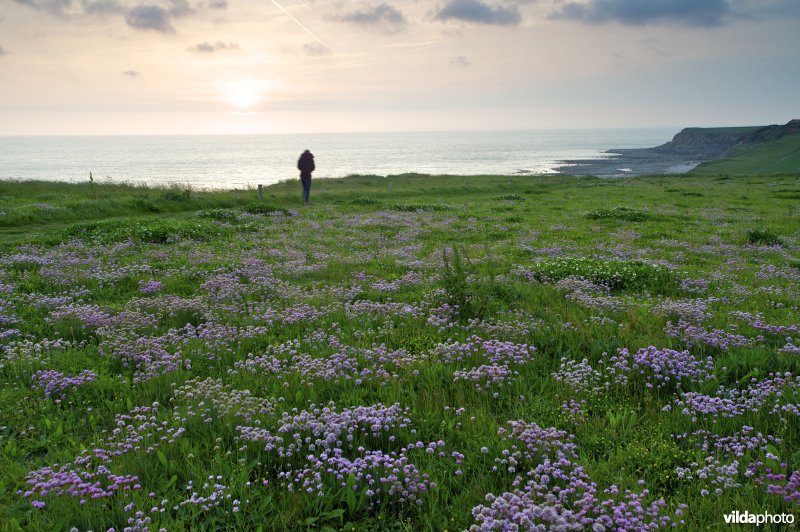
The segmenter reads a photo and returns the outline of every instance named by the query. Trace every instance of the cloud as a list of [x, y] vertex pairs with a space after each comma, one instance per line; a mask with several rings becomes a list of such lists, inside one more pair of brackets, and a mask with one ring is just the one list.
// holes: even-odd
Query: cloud
[[796, 0], [761, 0], [757, 3], [754, 1], [749, 4], [743, 1], [736, 4], [744, 13], [744, 15], [755, 19], [774, 18], [796, 18], [800, 17], [800, 3]]
[[136, 78], [141, 76], [140, 72], [136, 70], [127, 70], [122, 73], [122, 74], [129, 77]]
[[194, 10], [189, 3], [188, 0], [168, 0], [169, 8], [168, 10], [171, 17], [180, 17], [192, 14], [194, 13]]
[[398, 33], [406, 29], [408, 22], [404, 14], [394, 7], [386, 3], [383, 3], [365, 11], [357, 11], [338, 16], [337, 20], [356, 24], [369, 29], [373, 29], [389, 34]]
[[1, 45], [0, 47], [0, 57], [1, 57], [8, 54], [8, 53]]
[[30, 7], [37, 10], [43, 10], [60, 18], [66, 18], [68, 15], [68, 11], [71, 6], [72, 0], [14, 0], [16, 3]]
[[731, 0], [590, 0], [584, 3], [568, 2], [549, 15], [551, 19], [561, 19], [574, 20], [589, 24], [602, 24], [614, 22], [630, 26], [661, 25], [680, 25], [692, 27], [712, 27], [722, 25], [734, 12]]
[[208, 3], [208, 7], [212, 9], [225, 9], [229, 6], [227, 0], [212, 0]]
[[164, 33], [173, 33], [174, 29], [170, 22], [170, 16], [167, 10], [155, 5], [143, 5], [131, 9], [125, 16], [127, 24], [133, 28], [141, 30], [153, 30]]
[[206, 41], [188, 48], [188, 51], [198, 53], [213, 53], [219, 51], [234, 50], [238, 50], [239, 46], [234, 43], [226, 43], [219, 41], [213, 44]]
[[457, 20], [479, 24], [494, 25], [518, 25], [521, 21], [521, 16], [516, 6], [506, 8], [500, 5], [492, 6], [485, 4], [480, 0], [451, 0], [433, 17], [438, 20]]
[[123, 6], [115, 0], [82, 0], [81, 4], [85, 13], [92, 15], [98, 15], [102, 16], [118, 14], [124, 12]]
[[307, 56], [313, 57], [317, 57], [331, 54], [332, 50], [328, 47], [316, 42], [304, 45], [304, 49]]
[[[173, 24], [174, 19], [178, 19], [196, 13], [196, 8], [186, 0], [144, 0], [146, 4], [139, 0], [12, 0], [17, 3], [39, 11], [43, 11], [62, 19], [72, 21], [81, 21], [89, 17], [103, 17], [123, 15], [126, 22], [130, 27], [140, 30], [152, 30], [164, 33], [171, 33], [175, 31]], [[197, 9], [224, 9], [227, 5], [227, 0], [208, 0], [208, 4], [198, 2]]]
[[470, 60], [466, 56], [461, 55], [452, 57], [449, 61], [449, 64], [460, 66], [468, 66], [472, 64]]
[[149, 5], [140, 5], [129, 10], [126, 14], [125, 18], [128, 25], [135, 29], [144, 30], [152, 30], [164, 33], [173, 33], [175, 30], [171, 23], [171, 19], [178, 18], [194, 13], [193, 9], [190, 5], [187, 0], [168, 0], [164, 6], [151, 4]]

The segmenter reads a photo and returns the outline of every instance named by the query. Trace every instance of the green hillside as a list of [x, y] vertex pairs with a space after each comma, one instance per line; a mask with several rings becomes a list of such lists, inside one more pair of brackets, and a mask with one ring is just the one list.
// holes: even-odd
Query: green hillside
[[779, 139], [761, 144], [744, 145], [736, 150], [735, 154], [727, 159], [703, 163], [691, 173], [695, 175], [716, 175], [720, 174], [743, 175], [771, 175], [800, 173], [800, 134], [794, 134]]

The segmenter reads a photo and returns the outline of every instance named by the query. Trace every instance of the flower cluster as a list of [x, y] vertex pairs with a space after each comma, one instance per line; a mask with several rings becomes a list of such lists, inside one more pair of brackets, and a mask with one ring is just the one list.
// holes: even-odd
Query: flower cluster
[[571, 423], [575, 425], [579, 425], [587, 420], [587, 411], [586, 413], [587, 403], [585, 400], [575, 401], [574, 399], [570, 399], [562, 403], [561, 410], [562, 415]]
[[176, 371], [185, 365], [179, 346], [181, 342], [179, 341], [180, 331], [172, 330], [161, 336], [140, 336], [134, 331], [118, 331], [116, 335], [106, 334], [100, 345], [100, 354], [121, 360], [123, 367], [134, 369], [133, 379], [137, 383], [146, 382], [156, 377]]
[[518, 372], [509, 369], [507, 365], [483, 365], [467, 370], [456, 370], [453, 375], [455, 382], [461, 380], [474, 382], [476, 388], [479, 392], [484, 389], [491, 389], [496, 386], [501, 387], [505, 384], [510, 384]]
[[744, 425], [738, 432], [725, 436], [703, 429], [697, 430], [690, 434], [681, 434], [671, 436], [680, 442], [684, 441], [695, 442], [696, 447], [704, 452], [717, 456], [741, 458], [747, 453], [757, 451], [767, 453], [770, 445], [779, 445], [782, 440], [770, 435], [764, 435], [760, 432], [756, 432], [753, 427]]
[[186, 487], [187, 491], [191, 490], [192, 492], [189, 498], [180, 502], [177, 508], [189, 505], [199, 507], [204, 511], [207, 511], [214, 507], [217, 507], [225, 501], [231, 499], [230, 488], [220, 483], [222, 476], [208, 476], [208, 481], [203, 484], [200, 490], [205, 492], [210, 491], [209, 495], [201, 495], [196, 489], [191, 479]]
[[373, 505], [385, 496], [403, 502], [422, 503], [421, 496], [436, 485], [409, 460], [409, 454], [417, 450], [445, 457], [443, 441], [426, 443], [419, 441], [402, 446], [398, 451], [370, 450], [369, 446], [379, 442], [399, 443], [395, 430], [409, 430], [411, 435], [415, 434], [408, 409], [397, 404], [389, 406], [378, 404], [366, 407], [360, 406], [338, 410], [332, 402], [322, 408], [312, 404], [308, 410], [284, 412], [274, 430], [253, 426], [236, 426], [240, 440], [262, 443], [266, 452], [280, 456], [283, 467], [278, 476], [289, 491], [300, 491], [321, 496], [333, 490], [344, 488], [363, 493]]
[[[720, 495], [725, 491], [741, 487], [741, 483], [738, 480], [740, 476], [739, 467], [739, 462], [735, 460], [728, 464], [722, 463], [711, 454], [701, 463], [693, 462], [687, 467], [680, 467], [676, 468], [676, 473], [678, 478], [686, 480], [698, 480], [707, 487], [713, 489], [716, 495]], [[703, 487], [700, 492], [701, 496], [705, 496], [709, 495], [709, 490]]]
[[57, 397], [63, 397], [71, 390], [75, 390], [79, 387], [96, 379], [96, 374], [88, 369], [76, 375], [67, 375], [54, 370], [41, 370], [36, 372], [32, 377], [35, 387], [43, 389], [46, 398]]
[[[89, 499], [97, 499], [111, 497], [121, 491], [142, 489], [137, 476], [116, 475], [108, 467], [101, 465], [94, 470], [83, 464], [72, 462], [61, 466], [45, 467], [30, 473], [26, 479], [29, 489], [19, 494], [26, 497], [66, 496], [80, 498], [83, 504]], [[40, 501], [33, 501], [34, 507], [43, 507], [44, 503]]]
[[430, 354], [431, 358], [447, 364], [458, 362], [463, 362], [473, 357], [479, 357], [492, 364], [512, 364], [524, 365], [532, 359], [537, 347], [530, 345], [494, 340], [486, 341], [477, 336], [472, 336], [464, 342], [453, 342], [438, 344]]
[[714, 316], [708, 310], [710, 299], [697, 299], [679, 300], [665, 299], [657, 305], [653, 307], [652, 312], [655, 314], [677, 319], [684, 322], [700, 324]]
[[687, 506], [681, 504], [673, 516], [662, 515], [667, 503], [661, 498], [648, 502], [651, 493], [645, 488], [639, 494], [626, 489], [620, 501], [618, 488], [612, 485], [601, 493], [584, 468], [577, 463], [577, 447], [573, 442], [573, 436], [554, 428], [544, 429], [534, 423], [515, 421], [509, 423], [511, 430], [499, 429], [506, 440], [523, 443], [523, 450], [518, 449], [516, 442], [497, 459], [512, 475], [521, 467], [528, 469], [525, 478], [517, 475], [512, 483], [514, 490], [499, 495], [486, 494], [487, 505], [474, 506], [472, 513], [475, 522], [469, 530], [508, 530], [561, 529], [566, 530], [595, 529], [649, 530], [681, 523], [680, 516]]
[[70, 349], [82, 347], [82, 344], [59, 338], [54, 340], [45, 338], [35, 342], [31, 340], [16, 340], [4, 345], [0, 345], [0, 353], [2, 353], [2, 357], [0, 357], [0, 369], [5, 368], [9, 364], [16, 362], [21, 362], [30, 365], [39, 364], [43, 364], [51, 352], [62, 352]]
[[684, 320], [679, 320], [676, 326], [672, 322], [668, 322], [665, 328], [666, 334], [674, 338], [680, 339], [687, 347], [691, 347], [695, 345], [705, 345], [717, 348], [721, 350], [727, 350], [738, 347], [748, 347], [753, 345], [759, 339], [753, 339], [737, 334], [728, 332], [718, 329], [714, 329], [708, 330], [702, 327], [694, 325]]
[[156, 280], [151, 279], [146, 281], [140, 280], [138, 284], [139, 290], [142, 293], [149, 294], [154, 293], [160, 291], [163, 287], [163, 283]]
[[52, 311], [49, 320], [66, 320], [73, 319], [78, 321], [88, 328], [97, 328], [109, 325], [112, 321], [112, 315], [95, 305], [87, 304], [72, 304], [60, 307]]
[[[683, 392], [674, 401], [675, 407], [680, 408], [682, 413], [696, 421], [700, 418], [710, 418], [714, 423], [720, 418], [731, 418], [743, 415], [747, 413], [758, 413], [766, 406], [770, 406], [769, 415], [781, 415], [785, 413], [799, 415], [800, 411], [795, 405], [786, 403], [784, 397], [787, 393], [790, 397], [800, 389], [800, 376], [792, 378], [791, 373], [782, 374], [770, 373], [767, 379], [761, 380], [752, 378], [744, 390], [720, 386], [716, 395], [709, 395], [696, 392]], [[663, 409], [671, 410], [672, 406], [668, 405]]]
[[265, 399], [254, 396], [249, 390], [237, 390], [219, 380], [209, 377], [204, 380], [198, 378], [189, 380], [182, 386], [176, 389], [174, 393], [175, 402], [180, 406], [185, 405], [197, 407], [195, 411], [189, 410], [188, 415], [197, 415], [204, 420], [210, 420], [229, 416], [240, 417], [247, 421], [264, 417], [275, 417], [275, 401], [271, 399]]
[[625, 348], [619, 350], [617, 355], [613, 356], [609, 359], [610, 366], [607, 370], [614, 378], [616, 384], [627, 384], [632, 377], [636, 375], [643, 377], [647, 388], [662, 388], [682, 385], [686, 383], [700, 383], [713, 379], [714, 362], [710, 356], [704, 360], [696, 358], [687, 351], [677, 351], [669, 349], [659, 349], [652, 346], [640, 349], [633, 355]]
[[796, 505], [800, 505], [800, 471], [796, 470], [788, 473], [786, 463], [780, 463], [778, 468], [774, 471], [772, 466], [767, 466], [762, 462], [751, 462], [747, 467], [744, 475], [753, 479], [754, 483], [759, 486], [763, 486], [768, 494], [779, 496], [785, 501]]
[[603, 379], [603, 375], [591, 366], [588, 360], [584, 359], [579, 362], [562, 356], [560, 365], [558, 371], [552, 374], [553, 378], [558, 382], [565, 384], [577, 393], [589, 392], [590, 393], [596, 393], [601, 392], [611, 386], [611, 382]]

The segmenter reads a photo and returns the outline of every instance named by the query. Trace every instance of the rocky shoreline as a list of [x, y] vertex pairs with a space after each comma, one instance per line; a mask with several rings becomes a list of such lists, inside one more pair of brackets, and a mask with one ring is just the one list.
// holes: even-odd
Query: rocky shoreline
[[642, 148], [640, 149], [613, 149], [607, 151], [608, 157], [596, 159], [564, 160], [558, 163], [556, 173], [562, 175], [592, 175], [598, 177], [619, 177], [645, 175], [678, 174], [688, 173], [704, 160], [694, 157], [689, 157], [685, 154], [667, 153], [659, 148]]

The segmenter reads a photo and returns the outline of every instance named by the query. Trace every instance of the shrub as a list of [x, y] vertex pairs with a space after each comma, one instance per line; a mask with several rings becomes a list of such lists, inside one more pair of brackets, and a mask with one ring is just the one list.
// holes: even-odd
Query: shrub
[[592, 258], [558, 257], [540, 260], [533, 265], [532, 272], [536, 279], [547, 282], [555, 282], [568, 277], [577, 277], [587, 279], [594, 283], [607, 285], [612, 289], [643, 290], [647, 289], [659, 293], [672, 291], [677, 285], [675, 277], [667, 268], [638, 261], [609, 261]]
[[782, 239], [774, 233], [768, 230], [755, 229], [748, 232], [748, 243], [755, 245], [764, 245], [769, 246], [778, 245], [782, 245], [783, 243]]
[[505, 194], [503, 195], [497, 196], [492, 199], [498, 200], [519, 201], [524, 201], [524, 197], [518, 194]]
[[451, 307], [455, 308], [459, 319], [464, 322], [474, 319], [482, 319], [486, 313], [495, 283], [493, 277], [487, 276], [479, 277], [467, 270], [475, 270], [468, 261], [462, 257], [463, 253], [453, 246], [449, 255], [445, 249], [443, 253], [443, 263], [442, 280], [446, 296], [446, 301]]

